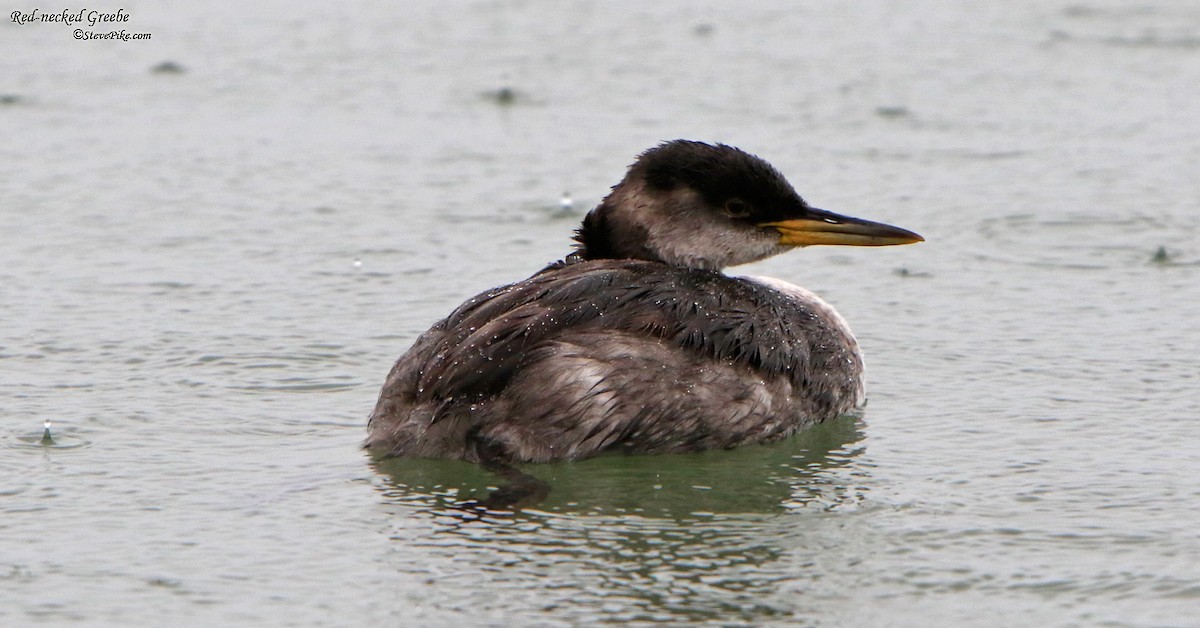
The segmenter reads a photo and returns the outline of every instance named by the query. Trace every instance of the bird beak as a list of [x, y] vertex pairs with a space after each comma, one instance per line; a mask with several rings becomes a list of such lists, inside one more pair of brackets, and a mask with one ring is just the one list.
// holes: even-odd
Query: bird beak
[[806, 217], [759, 224], [760, 227], [772, 227], [778, 230], [780, 234], [779, 244], [786, 246], [832, 245], [871, 246], [883, 246], [909, 244], [924, 241], [922, 236], [902, 228], [838, 214], [821, 209], [809, 208]]

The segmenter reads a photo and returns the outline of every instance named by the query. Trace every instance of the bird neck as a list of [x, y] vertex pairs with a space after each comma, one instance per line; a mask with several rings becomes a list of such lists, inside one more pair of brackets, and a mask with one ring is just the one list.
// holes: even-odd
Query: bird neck
[[571, 257], [582, 260], [611, 259], [636, 259], [660, 262], [666, 262], [650, 247], [650, 229], [636, 214], [645, 212], [645, 207], [657, 200], [648, 198], [644, 186], [622, 182], [595, 208], [588, 213], [574, 235], [575, 251]]

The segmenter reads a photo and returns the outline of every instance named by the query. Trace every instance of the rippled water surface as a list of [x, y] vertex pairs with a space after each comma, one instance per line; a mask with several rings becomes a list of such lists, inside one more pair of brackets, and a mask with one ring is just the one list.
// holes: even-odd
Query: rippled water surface
[[[75, 41], [63, 24], [0, 24], [0, 217], [0, 623], [7, 625], [574, 625], [596, 622], [712, 622], [726, 625], [1197, 626], [1200, 585], [1200, 114], [1200, 7], [1193, 2], [1072, 2], [764, 3], [742, 8], [664, 2], [641, 8], [538, 2], [343, 4], [301, 9], [292, 4], [127, 5], [129, 32], [151, 32], [151, 41]], [[820, 292], [852, 322], [868, 357], [868, 408], [777, 445], [683, 456], [613, 457], [527, 469], [554, 487], [545, 503], [517, 514], [470, 516], [458, 504], [485, 496], [499, 480], [467, 463], [371, 460], [358, 448], [376, 392], [393, 360], [432, 322], [478, 290], [524, 277], [567, 251], [570, 231], [640, 150], [675, 136], [733, 143], [776, 164], [815, 205], [903, 225], [927, 236], [922, 245], [874, 250], [809, 249], [737, 271], [782, 277]]]

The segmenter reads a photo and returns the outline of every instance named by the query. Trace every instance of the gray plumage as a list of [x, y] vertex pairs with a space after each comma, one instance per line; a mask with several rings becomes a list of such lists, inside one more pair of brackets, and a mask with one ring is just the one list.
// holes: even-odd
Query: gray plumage
[[891, 244], [918, 241], [920, 236], [892, 227], [840, 216], [809, 207], [767, 162], [730, 147], [676, 140], [644, 153], [605, 201], [588, 215], [577, 237], [576, 252], [527, 279], [473, 297], [418, 338], [391, 370], [370, 420], [367, 447], [384, 455], [537, 462], [583, 458], [607, 451], [659, 453], [692, 451], [776, 440], [850, 410], [863, 402], [862, 356], [849, 328], [835, 310], [810, 292], [780, 281], [728, 277], [719, 269], [789, 250], [780, 221], [803, 219], [821, 231], [835, 228], [860, 235], [868, 226]]

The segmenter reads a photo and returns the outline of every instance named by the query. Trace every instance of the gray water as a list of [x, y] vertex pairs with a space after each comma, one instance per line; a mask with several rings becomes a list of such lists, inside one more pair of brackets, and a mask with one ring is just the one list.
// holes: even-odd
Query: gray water
[[[63, 24], [0, 24], [0, 620], [3, 625], [566, 625], [624, 621], [815, 626], [1200, 626], [1200, 244], [1200, 6], [1191, 1], [918, 2], [723, 4], [657, 3], [649, 7], [539, 2], [435, 3], [129, 3], [126, 31], [152, 33], [151, 41], [77, 41]], [[455, 504], [485, 495], [499, 480], [468, 464], [442, 461], [371, 461], [358, 447], [379, 386], [392, 362], [424, 328], [475, 292], [524, 277], [567, 252], [571, 230], [640, 150], [674, 137], [730, 142], [767, 158], [815, 205], [901, 225], [928, 238], [916, 247], [800, 250], [735, 272], [776, 276], [820, 292], [850, 320], [868, 357], [868, 404], [862, 416], [843, 418], [779, 445], [693, 455], [609, 458], [528, 468], [554, 488], [539, 507], [472, 521]]]

